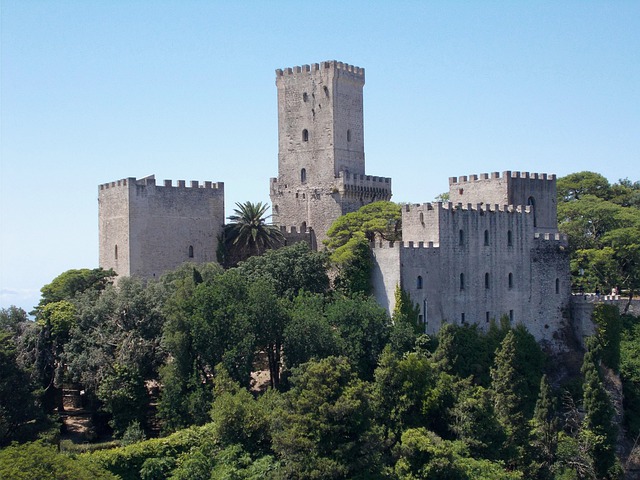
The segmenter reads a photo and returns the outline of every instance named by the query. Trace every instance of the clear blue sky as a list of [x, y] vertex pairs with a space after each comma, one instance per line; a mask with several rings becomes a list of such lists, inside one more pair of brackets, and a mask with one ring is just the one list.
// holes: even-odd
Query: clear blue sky
[[507, 170], [555, 173], [560, 176], [583, 170], [597, 171], [613, 182], [621, 178], [640, 180], [640, 1], [412, 1], [217, 2], [213, 1], [49, 1], [1, 0], [0, 307], [14, 304], [29, 310], [38, 302], [40, 288], [66, 269], [98, 267], [97, 185], [129, 176], [225, 182], [227, 213], [237, 201], [268, 201], [269, 178], [277, 175], [277, 133], [275, 69], [335, 59], [365, 68], [365, 149], [368, 174], [393, 177], [394, 201], [425, 202], [448, 189], [448, 176]]

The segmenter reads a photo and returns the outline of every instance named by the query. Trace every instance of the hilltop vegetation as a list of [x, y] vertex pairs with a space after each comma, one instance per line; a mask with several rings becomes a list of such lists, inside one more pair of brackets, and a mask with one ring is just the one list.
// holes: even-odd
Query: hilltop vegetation
[[[398, 206], [384, 201], [336, 223], [327, 253], [312, 252], [304, 243], [269, 251], [225, 270], [216, 265], [185, 265], [152, 283], [124, 277], [114, 284], [114, 273], [98, 269], [66, 271], [45, 287], [33, 322], [15, 306], [0, 312], [0, 478], [245, 479], [438, 478], [465, 479], [620, 479], [622, 468], [615, 448], [620, 427], [633, 439], [640, 429], [640, 329], [638, 319], [603, 304], [596, 308], [597, 334], [589, 341], [580, 376], [564, 383], [554, 375], [555, 367], [524, 327], [511, 328], [508, 321], [496, 318], [486, 332], [475, 326], [446, 325], [434, 339], [421, 334], [415, 307], [406, 292], [396, 291], [397, 309], [391, 317], [367, 295], [365, 240], [376, 232], [397, 240], [401, 234]], [[585, 172], [558, 180], [560, 227], [569, 234], [575, 289], [618, 288], [631, 298], [637, 288], [640, 186], [626, 181], [611, 185], [598, 175]], [[84, 437], [107, 450], [61, 442], [59, 416], [64, 410], [64, 388], [82, 391], [82, 409], [90, 415], [92, 428]], [[625, 415], [620, 425], [605, 385], [618, 371], [622, 380]], [[326, 271], [332, 267], [339, 271], [333, 284]]]

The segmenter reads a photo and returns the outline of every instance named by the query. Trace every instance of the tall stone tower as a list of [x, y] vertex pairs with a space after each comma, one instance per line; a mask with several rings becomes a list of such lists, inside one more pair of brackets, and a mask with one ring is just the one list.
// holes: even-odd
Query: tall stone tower
[[274, 224], [300, 231], [310, 229], [316, 245], [321, 246], [327, 231], [335, 219], [373, 201], [391, 199], [391, 178], [365, 176], [363, 104], [364, 69], [335, 61], [327, 61], [323, 63], [276, 70], [276, 83], [278, 95], [278, 177], [271, 179], [270, 191]]

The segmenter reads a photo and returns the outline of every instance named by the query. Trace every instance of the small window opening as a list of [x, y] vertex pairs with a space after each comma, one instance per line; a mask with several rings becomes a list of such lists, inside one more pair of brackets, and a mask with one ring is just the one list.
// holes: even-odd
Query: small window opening
[[351, 132], [349, 128], [347, 131], [347, 142], [351, 142]]
[[464, 232], [461, 228], [461, 230], [459, 230], [459, 245], [464, 245]]
[[461, 323], [464, 324], [465, 322], [465, 313], [461, 313]]
[[302, 167], [300, 176], [301, 180], [301, 183], [306, 183], [307, 179], [306, 169]]
[[417, 283], [416, 288], [418, 289], [422, 289], [423, 287], [423, 280], [422, 276], [418, 276], [417, 279]]
[[555, 281], [555, 293], [558, 294], [560, 293], [560, 282], [558, 278], [556, 278]]
[[421, 314], [420, 313], [418, 317], [418, 321], [421, 325], [423, 322], [423, 315]]
[[513, 274], [511, 273], [509, 273], [508, 278], [508, 288], [511, 289], [513, 288]]
[[115, 245], [114, 252], [115, 260], [119, 259], [118, 258], [118, 247], [119, 246]]
[[463, 195], [464, 191], [463, 187], [462, 189], [461, 187], [459, 190], [459, 195]]
[[194, 256], [194, 251], [193, 246], [189, 246], [188, 249], [188, 256], [189, 258], [193, 258]]
[[308, 142], [309, 138], [309, 133], [307, 129], [303, 129], [302, 134], [302, 141], [304, 142]]
[[304, 199], [306, 198], [306, 194], [304, 192], [302, 195], [303, 200]]
[[303, 233], [307, 231], [307, 225], [305, 221], [304, 220], [301, 224], [300, 228], [300, 232]]
[[512, 324], [514, 320], [514, 312], [515, 311], [511, 310], [509, 312], [509, 319]]
[[535, 200], [533, 196], [532, 196], [528, 198], [527, 204], [533, 208], [533, 215], [534, 223], [534, 227], [537, 227], [537, 221], [535, 204]]
[[485, 279], [484, 281], [485, 285], [485, 289], [489, 289], [490, 287], [490, 279], [488, 271], [486, 274], [485, 272]]
[[461, 273], [459, 277], [460, 289], [460, 290], [464, 290], [465, 286], [464, 275], [464, 273]]
[[303, 95], [303, 101], [306, 102], [308, 101], [308, 96], [307, 92], [304, 92]]
[[422, 211], [419, 216], [420, 222], [423, 226], [424, 224], [424, 214]]
[[489, 232], [490, 231], [486, 230], [484, 232], [484, 245], [487, 246], [489, 245]]
[[507, 234], [507, 238], [508, 246], [512, 246], [513, 244], [512, 231], [510, 230], [508, 230]]
[[490, 313], [488, 310], [486, 313], [486, 323], [489, 323], [490, 321]]
[[324, 86], [323, 88], [324, 92], [327, 97], [329, 96], [329, 90], [327, 86]]

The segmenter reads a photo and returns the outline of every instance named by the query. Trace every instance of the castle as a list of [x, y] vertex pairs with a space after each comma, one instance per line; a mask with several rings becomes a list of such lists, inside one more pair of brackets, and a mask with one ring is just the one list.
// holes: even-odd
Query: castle
[[[402, 207], [403, 241], [392, 244], [377, 241], [372, 247], [374, 296], [390, 313], [395, 306], [394, 291], [399, 284], [419, 306], [426, 333], [435, 333], [444, 322], [485, 326], [505, 315], [514, 323], [524, 324], [539, 341], [551, 341], [561, 334], [571, 298], [567, 241], [557, 230], [555, 175], [507, 172], [449, 178], [449, 201]], [[391, 199], [391, 178], [365, 175], [363, 104], [364, 69], [333, 60], [322, 63], [275, 70], [278, 99], [278, 177], [269, 180], [273, 219], [291, 240], [307, 239], [314, 248], [320, 247], [333, 220], [371, 202]], [[200, 262], [215, 261], [216, 238], [224, 224], [224, 187], [222, 183], [198, 182], [157, 185], [153, 176], [138, 180], [130, 178], [99, 186], [100, 267], [112, 268], [120, 275], [154, 277], [187, 261]]]

